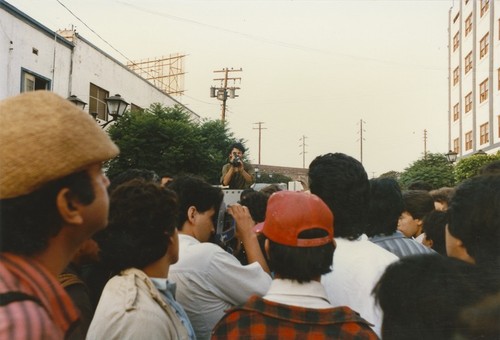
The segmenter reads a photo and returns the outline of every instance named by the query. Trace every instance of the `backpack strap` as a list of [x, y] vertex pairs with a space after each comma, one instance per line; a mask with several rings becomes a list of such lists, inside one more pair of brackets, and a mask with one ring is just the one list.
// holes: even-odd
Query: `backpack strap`
[[36, 297], [22, 292], [16, 291], [10, 291], [12, 292], [8, 292], [0, 294], [0, 307], [8, 305], [11, 303], [21, 301], [25, 301], [27, 300], [32, 301], [36, 303], [42, 307], [44, 307], [41, 301]]

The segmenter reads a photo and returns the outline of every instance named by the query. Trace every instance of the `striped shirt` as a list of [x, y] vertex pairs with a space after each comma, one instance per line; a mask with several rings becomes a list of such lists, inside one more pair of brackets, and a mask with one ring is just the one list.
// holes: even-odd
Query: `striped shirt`
[[436, 254], [436, 252], [430, 248], [418, 242], [414, 239], [405, 237], [403, 233], [398, 230], [391, 235], [377, 235], [369, 238], [370, 241], [387, 250], [398, 256], [400, 258], [412, 255], [427, 254]]
[[66, 333], [78, 318], [78, 311], [73, 305], [71, 299], [53, 275], [39, 263], [24, 257], [8, 253], [0, 253], [0, 294], [11, 292], [21, 292], [34, 297], [40, 301], [42, 305], [30, 300], [17, 301], [0, 307], [0, 339], [64, 339]]

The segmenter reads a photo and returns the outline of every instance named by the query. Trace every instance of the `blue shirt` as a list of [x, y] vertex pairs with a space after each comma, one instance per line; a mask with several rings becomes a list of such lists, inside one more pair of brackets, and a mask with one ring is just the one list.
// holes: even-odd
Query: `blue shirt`
[[165, 299], [166, 302], [175, 310], [176, 314], [179, 318], [187, 330], [190, 339], [195, 340], [196, 338], [194, 330], [188, 317], [183, 308], [175, 299], [176, 284], [173, 282], [171, 282], [167, 279], [155, 278], [151, 278], [151, 279], [155, 286], [160, 292]]
[[399, 258], [411, 255], [426, 254], [436, 254], [436, 252], [430, 248], [418, 242], [414, 239], [405, 237], [404, 234], [399, 231], [395, 231], [392, 235], [377, 235], [369, 238], [370, 241], [387, 250], [398, 256]]

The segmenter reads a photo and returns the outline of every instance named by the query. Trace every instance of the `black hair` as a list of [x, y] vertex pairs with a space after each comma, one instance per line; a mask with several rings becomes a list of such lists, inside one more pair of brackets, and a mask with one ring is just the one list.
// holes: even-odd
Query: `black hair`
[[246, 188], [248, 189], [243, 189], [241, 192], [240, 197], [240, 201], [244, 200], [247, 195], [251, 193], [256, 192], [255, 190], [251, 188]]
[[497, 160], [486, 164], [480, 168], [478, 174], [481, 175], [494, 174], [499, 175], [500, 173], [500, 160]]
[[480, 272], [476, 266], [454, 259], [434, 254], [432, 255], [421, 255], [404, 257], [389, 266], [376, 285], [373, 291], [376, 301], [383, 311], [382, 336], [384, 340], [402, 339], [409, 340], [432, 339], [452, 339], [455, 330], [459, 327], [458, 316], [460, 308], [473, 303], [489, 292], [489, 288], [483, 285]]
[[409, 184], [408, 189], [409, 190], [419, 190], [430, 191], [433, 189], [431, 185], [428, 183], [424, 181], [417, 180]]
[[101, 250], [101, 259], [108, 267], [112, 273], [117, 274], [122, 270], [133, 267], [141, 269], [164, 256], [169, 246], [169, 237], [175, 233], [177, 214], [177, 196], [172, 190], [165, 189], [158, 184], [139, 179], [135, 179], [118, 186], [111, 195], [110, 202], [109, 222], [108, 226], [99, 237], [99, 243]]
[[441, 188], [433, 190], [429, 192], [435, 202], [439, 202], [449, 204], [455, 189], [451, 187], [441, 187]]
[[434, 202], [433, 198], [428, 191], [422, 190], [406, 190], [408, 191], [403, 191], [404, 211], [410, 214], [413, 219], [418, 219], [422, 220], [425, 216], [427, 214], [435, 209]]
[[181, 230], [188, 217], [187, 215], [189, 207], [194, 206], [200, 214], [213, 208], [215, 211], [215, 217], [223, 200], [223, 193], [221, 189], [213, 186], [201, 178], [190, 175], [185, 175], [177, 177], [166, 186], [177, 193], [179, 202], [179, 218], [178, 229]]
[[391, 235], [397, 230], [398, 220], [403, 210], [404, 205], [401, 191], [398, 182], [391, 178], [379, 178], [370, 180], [370, 202], [368, 212], [368, 221], [366, 231], [367, 236], [371, 237], [377, 235]]
[[[294, 280], [298, 281], [299, 283], [308, 282], [322, 275], [330, 272], [332, 264], [335, 247], [332, 241], [324, 245], [315, 247], [294, 247], [282, 245], [269, 240], [269, 246], [268, 251], [269, 263], [275, 274], [280, 278]], [[327, 232], [321, 229], [310, 229], [299, 233], [299, 237], [306, 239], [317, 238], [327, 236]]]
[[238, 142], [231, 144], [228, 151], [228, 154], [231, 154], [232, 150], [235, 148], [239, 150], [243, 153], [245, 153], [246, 150], [242, 143]]
[[446, 224], [448, 223], [448, 214], [444, 211], [440, 211], [434, 210], [427, 214], [423, 219], [424, 231], [426, 235], [426, 239], [433, 241], [432, 248], [437, 252], [442, 255], [447, 256], [446, 248], [445, 235]]
[[309, 167], [309, 178], [310, 192], [320, 197], [328, 206], [335, 216], [335, 236], [351, 239], [356, 239], [363, 233], [366, 227], [366, 215], [369, 203], [370, 187], [368, 178], [365, 170], [360, 162], [353, 158], [342, 153], [330, 153], [315, 158], [311, 163]]
[[484, 175], [477, 176], [465, 181], [457, 187], [448, 210], [449, 216], [449, 221], [448, 230], [455, 237], [461, 240], [469, 255], [475, 260], [476, 264], [496, 269], [500, 268], [500, 176], [496, 175]]
[[95, 197], [92, 180], [88, 172], [84, 170], [50, 182], [33, 192], [22, 196], [0, 200], [0, 252], [9, 252], [21, 255], [31, 256], [41, 252], [47, 248], [49, 239], [57, 235], [62, 227], [62, 220], [56, 204], [57, 195], [63, 188], [68, 188], [71, 195], [81, 203], [87, 205], [94, 201]]
[[122, 172], [110, 179], [110, 184], [108, 188], [108, 192], [110, 193], [117, 187], [122, 184], [134, 179], [144, 179], [144, 180], [156, 183], [160, 183], [160, 178], [155, 171], [144, 169], [137, 169], [129, 169]]
[[248, 208], [254, 222], [259, 223], [264, 221], [267, 207], [267, 203], [269, 196], [261, 192], [251, 192], [246, 195], [240, 202], [240, 204]]

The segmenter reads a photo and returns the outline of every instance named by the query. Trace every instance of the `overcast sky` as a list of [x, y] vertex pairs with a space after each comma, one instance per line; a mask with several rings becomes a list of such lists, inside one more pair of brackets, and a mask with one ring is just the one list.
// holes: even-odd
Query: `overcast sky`
[[[453, 4], [451, 0], [409, 1], [345, 0], [302, 1], [180, 0], [6, 0], [52, 30], [75, 26], [79, 34], [124, 63], [127, 59], [136, 60], [178, 53], [185, 54], [185, 95], [178, 99], [202, 117], [213, 119], [221, 118], [220, 101], [209, 97], [209, 86], [220, 85], [212, 79], [221, 76], [212, 72], [225, 67], [244, 70], [234, 75], [242, 78], [237, 98], [228, 100], [227, 120], [235, 137], [246, 139], [251, 161], [258, 161], [258, 132], [256, 122], [263, 122], [261, 164], [302, 167], [302, 136], [306, 136], [306, 167], [318, 155], [330, 152], [344, 152], [360, 160], [360, 120], [363, 120], [363, 163], [370, 177], [392, 170], [401, 171], [424, 153], [424, 129], [427, 130], [427, 152], [444, 152], [448, 150], [447, 103], [448, 51], [448, 11]], [[110, 44], [113, 49], [87, 28], [85, 24]], [[81, 21], [64, 8], [60, 2], [73, 12]]]

